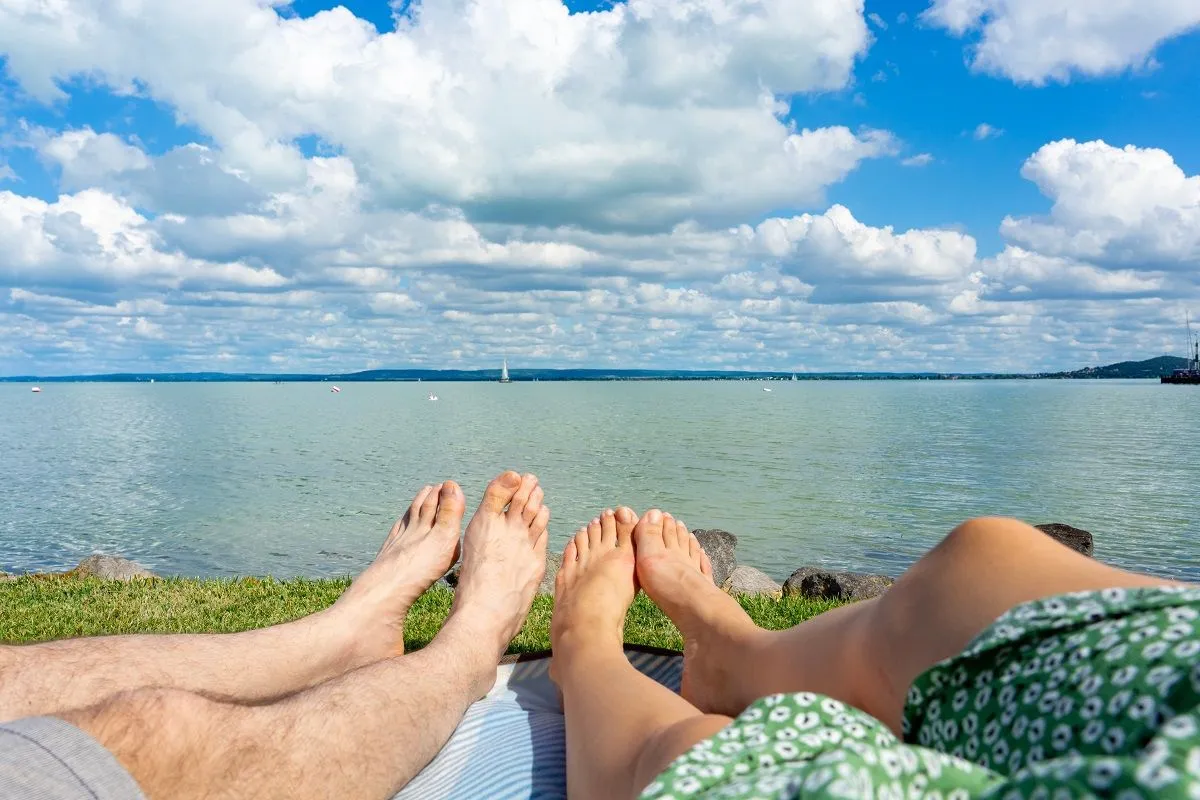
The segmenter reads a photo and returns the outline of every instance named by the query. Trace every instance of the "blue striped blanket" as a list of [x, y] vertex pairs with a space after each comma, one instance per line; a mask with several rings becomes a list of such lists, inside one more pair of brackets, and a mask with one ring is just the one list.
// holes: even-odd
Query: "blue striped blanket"
[[[496, 684], [485, 698], [471, 706], [448, 743], [435, 758], [394, 800], [490, 799], [543, 800], [566, 797], [565, 729], [563, 715], [556, 688], [549, 676], [550, 656], [535, 654], [498, 667]], [[627, 655], [637, 670], [677, 692], [682, 672], [682, 657], [678, 653], [627, 646]]]

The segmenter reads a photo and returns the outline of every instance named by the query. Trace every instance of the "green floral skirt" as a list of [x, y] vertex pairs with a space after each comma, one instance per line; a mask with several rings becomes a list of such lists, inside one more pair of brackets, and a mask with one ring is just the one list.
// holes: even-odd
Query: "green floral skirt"
[[1045, 798], [1049, 800], [1103, 796], [1130, 800], [1155, 797], [1200, 799], [1200, 588], [1116, 590], [1063, 595], [1018, 606], [1001, 617], [959, 655], [933, 667], [917, 679], [907, 696], [902, 742], [875, 718], [829, 697], [807, 693], [770, 696], [755, 702], [722, 732], [690, 749], [643, 791], [642, 798], [722, 797], [735, 798]]

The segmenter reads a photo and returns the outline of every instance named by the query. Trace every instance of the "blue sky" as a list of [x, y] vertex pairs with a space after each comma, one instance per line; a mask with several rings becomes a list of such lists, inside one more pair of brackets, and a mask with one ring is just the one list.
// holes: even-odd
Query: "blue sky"
[[850, 369], [883, 357], [898, 369], [1047, 369], [1155, 355], [1173, 347], [1183, 314], [1200, 294], [1200, 103], [1200, 11], [1160, 0], [1098, 0], [1065, 16], [1050, 0], [935, 0], [919, 3], [777, 0], [737, 4], [700, 0], [686, 7], [660, 0], [597, 5], [546, 0], [430, 0], [410, 6], [399, 30], [387, 2], [263, 4], [252, 0], [218, 0], [201, 9], [121, 9], [69, 0], [53, 11], [0, 8], [0, 374], [94, 372], [123, 369], [340, 370], [384, 366], [490, 366], [499, 352], [531, 365]]

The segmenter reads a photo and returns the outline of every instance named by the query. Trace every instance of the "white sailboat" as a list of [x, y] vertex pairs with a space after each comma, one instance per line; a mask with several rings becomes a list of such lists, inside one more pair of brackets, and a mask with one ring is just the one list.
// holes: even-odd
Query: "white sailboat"
[[790, 380], [795, 383], [798, 379], [796, 373], [793, 373]]
[[500, 383], [504, 384], [511, 383], [511, 381], [507, 365], [507, 359], [504, 359], [500, 379]]

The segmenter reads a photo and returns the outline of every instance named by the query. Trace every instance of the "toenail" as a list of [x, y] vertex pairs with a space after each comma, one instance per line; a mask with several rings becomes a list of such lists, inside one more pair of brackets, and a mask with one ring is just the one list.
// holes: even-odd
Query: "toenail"
[[632, 511], [625, 507], [621, 507], [616, 512], [616, 516], [618, 520], [624, 523], [631, 521], [632, 515]]
[[646, 513], [646, 520], [651, 523], [657, 523], [661, 521], [663, 514], [657, 509], [652, 509]]
[[607, 509], [602, 513], [606, 517], [613, 517], [614, 513], [612, 509]]
[[511, 471], [507, 471], [500, 476], [499, 481], [503, 486], [513, 486], [519, 483], [521, 479], [518, 473]]

